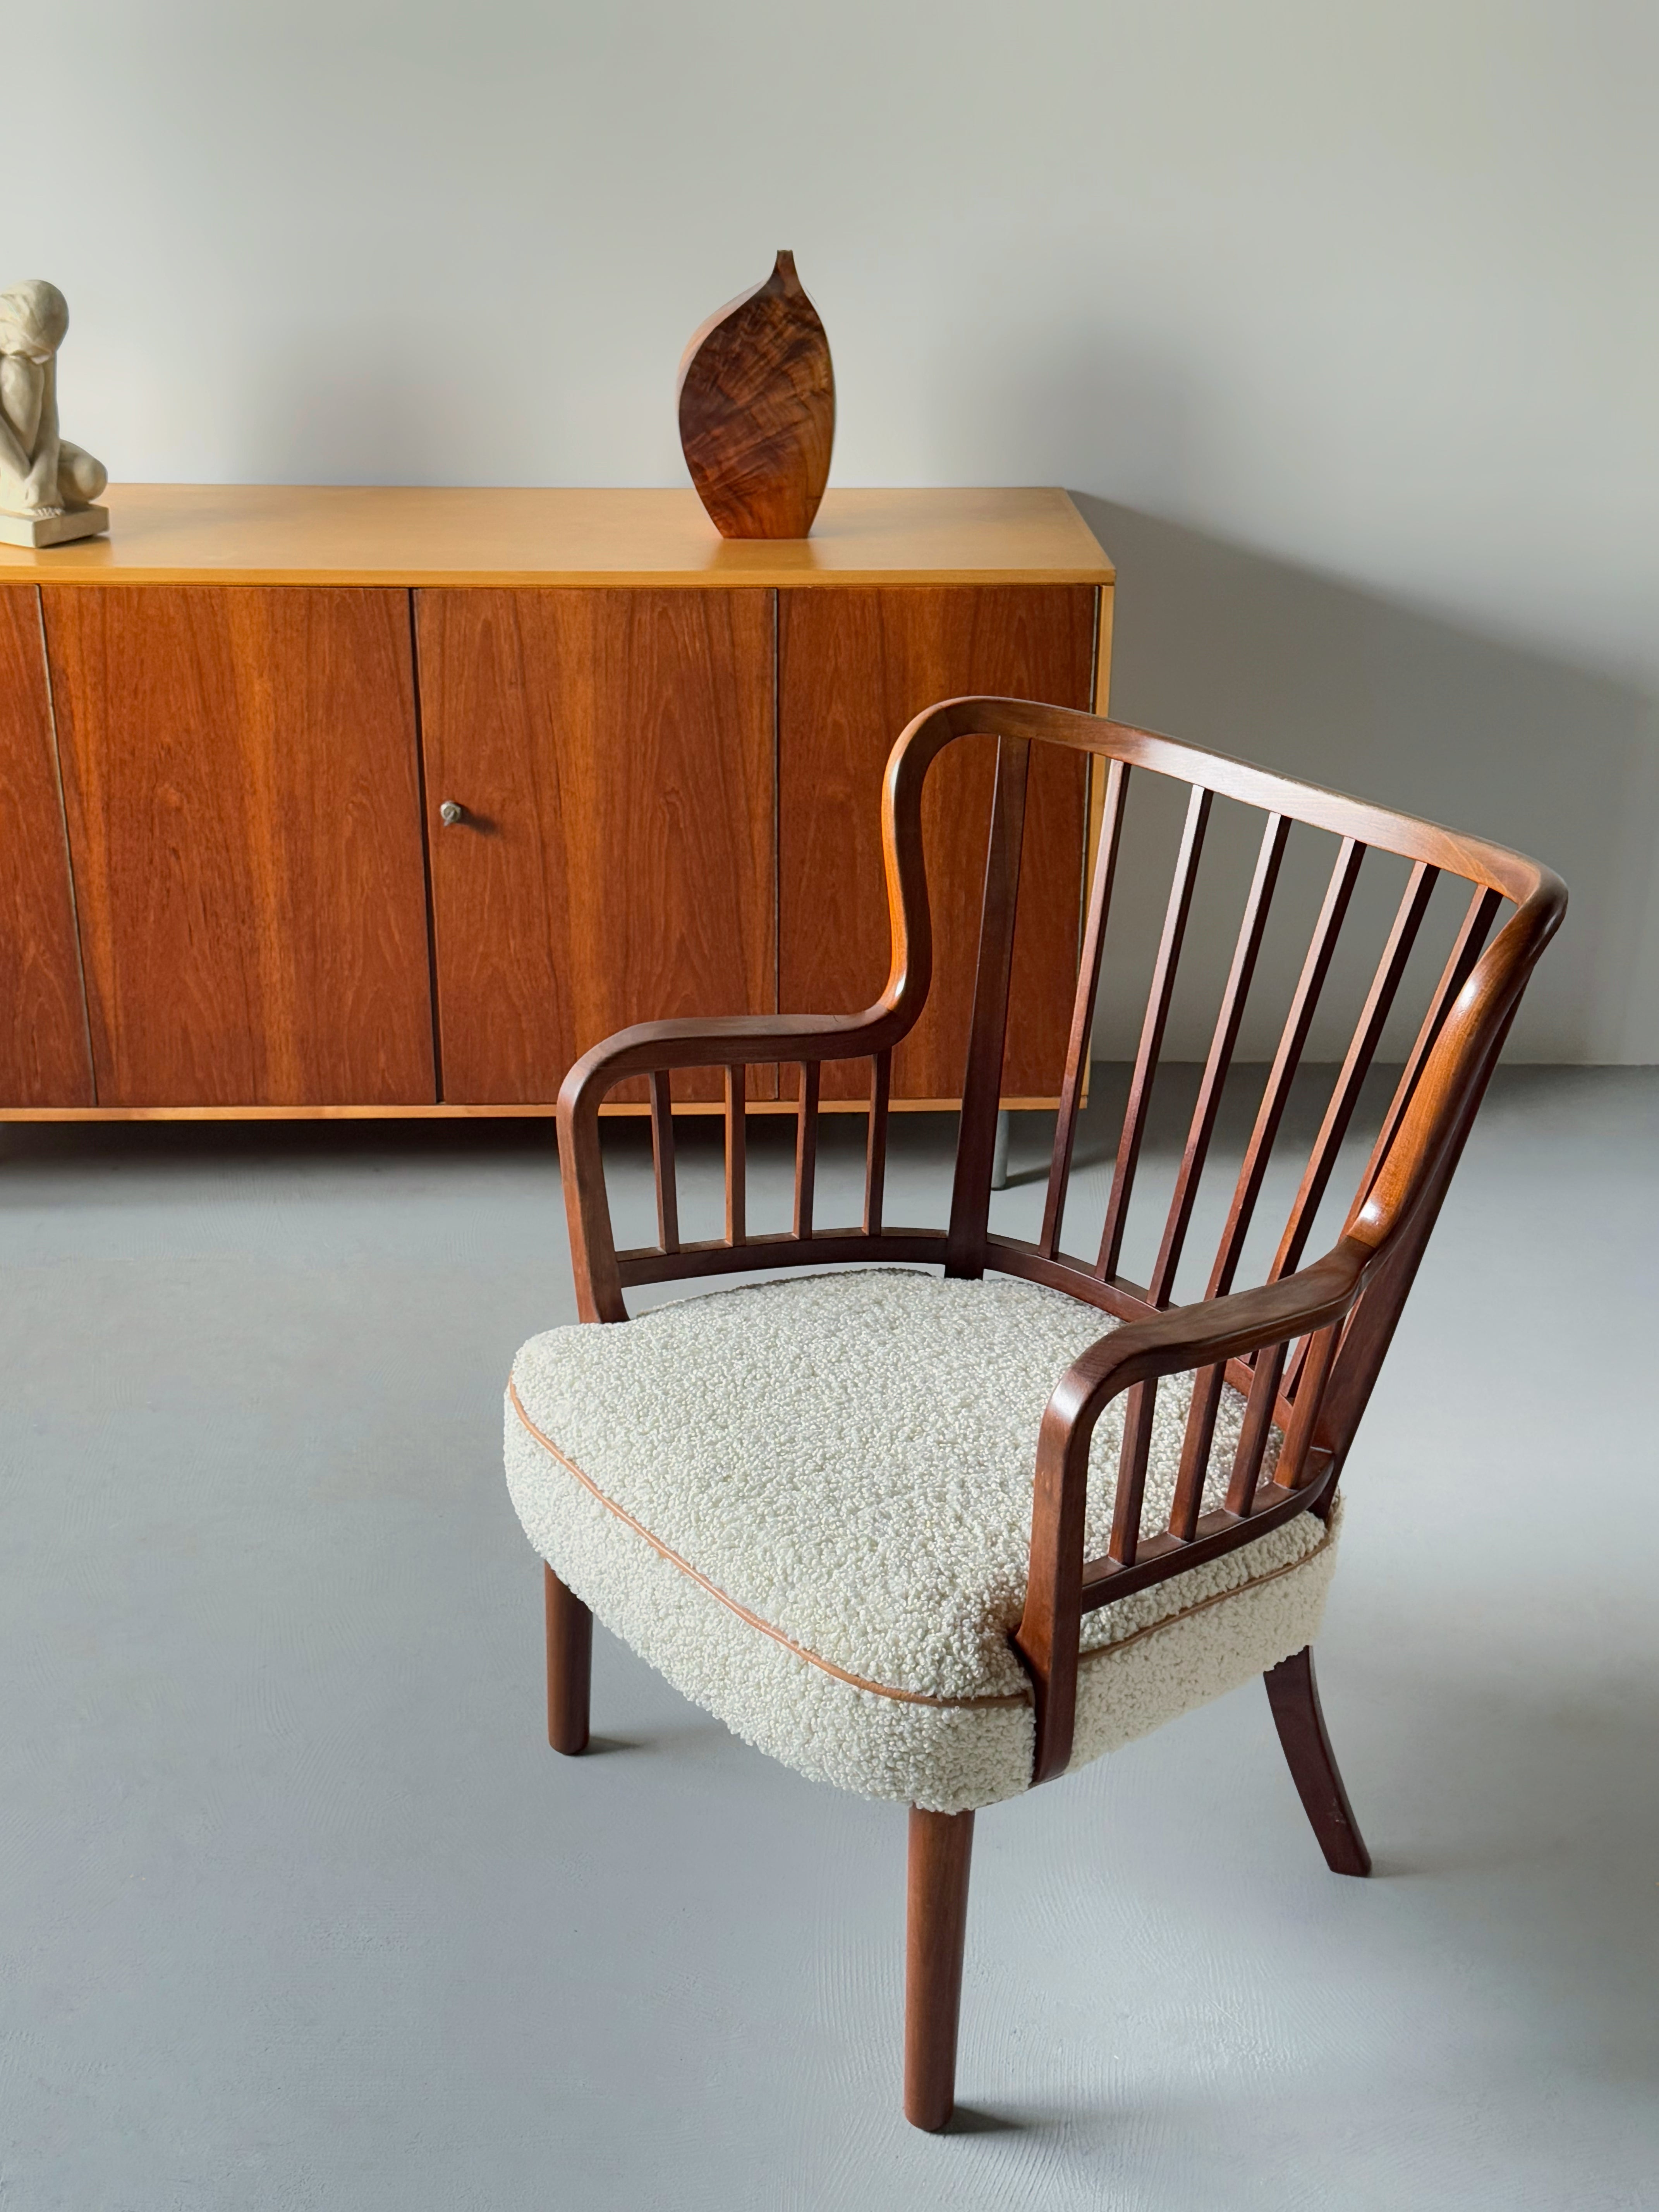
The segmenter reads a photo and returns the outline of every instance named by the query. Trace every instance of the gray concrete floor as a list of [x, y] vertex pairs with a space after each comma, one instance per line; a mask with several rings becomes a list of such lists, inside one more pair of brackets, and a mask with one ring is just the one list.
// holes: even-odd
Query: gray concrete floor
[[[1328, 1710], [1378, 1875], [1358, 1884], [1324, 1871], [1253, 1687], [979, 1823], [957, 2132], [922, 2139], [897, 2114], [903, 1814], [811, 1786], [733, 1741], [603, 1635], [596, 1650], [597, 1757], [560, 1762], [541, 1735], [538, 1576], [499, 1475], [498, 1392], [516, 1342], [573, 1311], [556, 1166], [547, 1136], [525, 1126], [0, 1132], [3, 1494], [0, 1526], [0, 2204], [15, 2212], [340, 2207], [356, 2212], [514, 2212], [527, 2207], [822, 2208], [1609, 2208], [1659, 2204], [1654, 1964], [1659, 1905], [1659, 1485], [1652, 1433], [1659, 1073], [1509, 1071], [1490, 1102], [1350, 1468], [1348, 1538], [1320, 1652]], [[912, 1122], [896, 1138], [892, 1217], [939, 1216], [948, 1172], [942, 1126]], [[637, 1214], [645, 1187], [636, 1131], [616, 1145], [618, 1200]], [[777, 1134], [756, 1133], [757, 1183], [782, 1204]], [[712, 1201], [713, 1154], [687, 1142], [693, 1200]], [[1029, 1176], [996, 1202], [1011, 1227], [1039, 1203]], [[852, 1126], [831, 1148], [830, 1186], [850, 1190]], [[1016, 1130], [1015, 1169], [1035, 1159], [1036, 1126]]]

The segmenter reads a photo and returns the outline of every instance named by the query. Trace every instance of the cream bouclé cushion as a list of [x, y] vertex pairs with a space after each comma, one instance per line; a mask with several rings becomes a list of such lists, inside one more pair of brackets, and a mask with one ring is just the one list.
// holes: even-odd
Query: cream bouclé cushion
[[[678, 1688], [745, 1739], [804, 1773], [864, 1794], [952, 1812], [1017, 1795], [1029, 1785], [1034, 1731], [1029, 1684], [1008, 1640], [1024, 1607], [1036, 1434], [1047, 1399], [1070, 1364], [1113, 1325], [1109, 1316], [1047, 1287], [994, 1277], [976, 1283], [879, 1267], [794, 1276], [681, 1300], [621, 1323], [560, 1328], [529, 1340], [515, 1359], [506, 1403], [506, 1463], [513, 1500], [530, 1540], [569, 1589]], [[1313, 1640], [1334, 1563], [1336, 1526], [1304, 1513], [1249, 1544], [1085, 1616], [1074, 1768], [1245, 1681]], [[1148, 1530], [1169, 1510], [1192, 1385], [1185, 1376], [1162, 1383], [1146, 1490]], [[1123, 1407], [1121, 1397], [1103, 1414], [1094, 1441], [1086, 1557], [1105, 1552]], [[1217, 1423], [1206, 1508], [1220, 1503], [1244, 1405], [1229, 1388]]]

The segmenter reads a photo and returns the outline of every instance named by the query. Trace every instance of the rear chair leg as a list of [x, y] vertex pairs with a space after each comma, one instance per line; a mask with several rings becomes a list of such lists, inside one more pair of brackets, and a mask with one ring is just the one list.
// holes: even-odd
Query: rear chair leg
[[544, 1563], [548, 1718], [549, 1743], [556, 1752], [573, 1756], [583, 1753], [588, 1745], [592, 1614]]
[[1273, 1717], [1293, 1780], [1329, 1868], [1335, 1872], [1357, 1877], [1370, 1875], [1371, 1861], [1355, 1820], [1326, 1730], [1316, 1685], [1310, 1648], [1305, 1647], [1264, 1674]]
[[910, 2124], [928, 2132], [944, 2129], [952, 2112], [974, 1813], [943, 1814], [912, 1807], [908, 1817], [908, 1902], [904, 2079], [904, 2113]]

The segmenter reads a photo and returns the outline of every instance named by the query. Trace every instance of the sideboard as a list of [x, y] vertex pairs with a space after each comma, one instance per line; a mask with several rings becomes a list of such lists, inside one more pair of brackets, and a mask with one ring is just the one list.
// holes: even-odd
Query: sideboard
[[[1114, 571], [1066, 495], [1050, 489], [832, 490], [806, 541], [721, 541], [690, 490], [495, 490], [137, 486], [111, 489], [112, 536], [41, 553], [0, 548], [0, 1115], [11, 1120], [550, 1112], [563, 1073], [580, 1050], [633, 1020], [747, 1011], [854, 1012], [878, 994], [889, 957], [878, 814], [883, 763], [904, 722], [937, 697], [977, 691], [1104, 708]], [[1090, 806], [1081, 762], [1060, 756], [1034, 767], [1005, 1093], [1011, 1106], [1053, 1100], [1063, 1064]], [[976, 907], [992, 766], [989, 745], [963, 744], [935, 772], [926, 837], [936, 911]], [[895, 1103], [953, 1102], [964, 1064], [972, 974], [942, 962], [925, 1018], [894, 1055]], [[794, 1071], [751, 1070], [752, 1103], [781, 1106]], [[719, 1079], [689, 1074], [677, 1097], [712, 1103]]]

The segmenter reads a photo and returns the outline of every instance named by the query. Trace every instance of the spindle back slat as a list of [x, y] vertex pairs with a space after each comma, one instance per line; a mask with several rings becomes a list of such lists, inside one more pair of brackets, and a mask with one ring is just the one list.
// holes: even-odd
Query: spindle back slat
[[1279, 1382], [1288, 1347], [1281, 1342], [1258, 1353], [1225, 1497], [1226, 1510], [1247, 1517], [1253, 1510], [1260, 1475], [1276, 1412]]
[[1087, 1083], [1089, 1055], [1105, 939], [1118, 860], [1129, 770], [1123, 762], [1113, 758], [1108, 764], [1095, 864], [1085, 927], [1039, 1245], [1043, 1255], [1053, 1258], [1059, 1249], [1079, 1118]]
[[729, 1246], [740, 1247], [746, 1242], [746, 1064], [734, 1063], [725, 1067], [725, 1130], [726, 1207], [725, 1241]]
[[665, 1071], [654, 1071], [648, 1076], [653, 1170], [659, 1247], [666, 1254], [679, 1250], [679, 1238], [674, 1138], [671, 1095], [671, 1076]]
[[[1263, 1091], [1212, 1267], [1206, 1296], [1223, 1297], [1232, 1286], [1293, 1081], [1356, 884], [1366, 848], [1350, 838], [1342, 840]], [[1184, 1520], [1190, 1518], [1207, 1463], [1224, 1375], [1215, 1369], [1196, 1380], [1184, 1437], [1176, 1500]]]
[[1195, 1374], [1168, 1528], [1172, 1534], [1182, 1542], [1192, 1540], [1200, 1516], [1215, 1426], [1225, 1379], [1224, 1367], [1217, 1364]]
[[1293, 1201], [1267, 1279], [1275, 1280], [1292, 1271], [1300, 1261], [1407, 968], [1440, 872], [1420, 861], [1413, 866]]
[[1318, 1332], [1308, 1340], [1292, 1411], [1284, 1435], [1275, 1480], [1282, 1489], [1295, 1490], [1304, 1486], [1326, 1387], [1343, 1333], [1340, 1322]]
[[1167, 1302], [1180, 1260], [1261, 949], [1291, 826], [1287, 817], [1273, 813], [1267, 818], [1210, 1048], [1159, 1250], [1147, 1290], [1152, 1304], [1161, 1305]]
[[999, 741], [984, 883], [977, 966], [945, 1256], [946, 1273], [973, 1278], [982, 1273], [1012, 973], [1030, 746], [1024, 738], [1002, 737]]
[[872, 1063], [872, 1094], [867, 1130], [863, 1229], [866, 1235], [874, 1237], [882, 1232], [888, 1129], [890, 1105], [890, 1050], [874, 1054]]
[[[860, 1014], [736, 1017], [642, 1024], [583, 1055], [561, 1090], [559, 1129], [580, 1310], [586, 1320], [624, 1320], [627, 1286], [792, 1264], [933, 1264], [969, 1279], [991, 1269], [1064, 1290], [1103, 1312], [1103, 1336], [1057, 1385], [1036, 1442], [1029, 1583], [1016, 1645], [1036, 1688], [1037, 1781], [1062, 1770], [1069, 1753], [1081, 1613], [1220, 1554], [1304, 1510], [1324, 1513], [1452, 1170], [1530, 970], [1561, 920], [1565, 893], [1548, 871], [1505, 849], [1158, 736], [1070, 710], [1009, 700], [948, 701], [913, 720], [890, 758], [882, 805], [893, 960], [883, 996]], [[1059, 1110], [1036, 1242], [992, 1232], [990, 1189], [1014, 957], [1030, 750], [1039, 742], [1081, 751], [1105, 763], [1099, 832], [1080, 939]], [[892, 1053], [928, 1002], [933, 950], [921, 823], [927, 771], [948, 745], [973, 734], [996, 740], [974, 991], [948, 1228], [890, 1228], [885, 1219]], [[1126, 796], [1132, 775], [1186, 785], [1188, 798], [1112, 1164], [1097, 1259], [1068, 1255], [1061, 1243], [1110, 929], [1123, 899]], [[1120, 1273], [1151, 1114], [1218, 796], [1258, 812], [1261, 833], [1148, 1283], [1143, 1291]], [[1231, 1185], [1200, 1303], [1173, 1304], [1268, 938], [1298, 823], [1339, 843]], [[1403, 858], [1410, 872], [1353, 1024], [1276, 1245], [1255, 1288], [1237, 1289], [1276, 1146], [1368, 856], [1373, 851]], [[1449, 876], [1472, 888], [1336, 1245], [1310, 1266], [1304, 1258], [1432, 915], [1437, 883]], [[724, 1071], [725, 1237], [682, 1243], [669, 1082], [676, 1069]], [[746, 1220], [745, 1081], [748, 1065], [799, 1065], [792, 1231], [750, 1237]], [[598, 1111], [611, 1089], [648, 1076], [659, 1246], [618, 1254], [605, 1201]], [[861, 1228], [823, 1229], [815, 1218], [823, 1063], [860, 1058], [872, 1066]], [[1191, 1395], [1167, 1526], [1149, 1535], [1141, 1529], [1159, 1378], [1190, 1373]], [[1106, 1558], [1082, 1559], [1091, 1435], [1106, 1402], [1126, 1393]], [[1222, 1505], [1205, 1503], [1222, 1394], [1230, 1384], [1247, 1395]]]
[[1260, 1103], [1206, 1288], [1206, 1297], [1220, 1297], [1231, 1288], [1295, 1078], [1367, 848], [1350, 837], [1341, 842]]
[[1122, 1440], [1120, 1450], [1108, 1559], [1128, 1568], [1137, 1562], [1146, 1480], [1156, 1414], [1158, 1384], [1155, 1380], [1134, 1384], [1127, 1395]]
[[1189, 798], [1134, 1064], [1095, 1273], [1103, 1279], [1116, 1276], [1129, 1205], [1151, 1106], [1152, 1089], [1161, 1052], [1196, 883], [1198, 868], [1214, 795], [1202, 785], [1194, 785]]
[[814, 1060], [801, 1063], [797, 1120], [793, 1233], [797, 1239], [806, 1240], [812, 1237], [822, 1065]]

